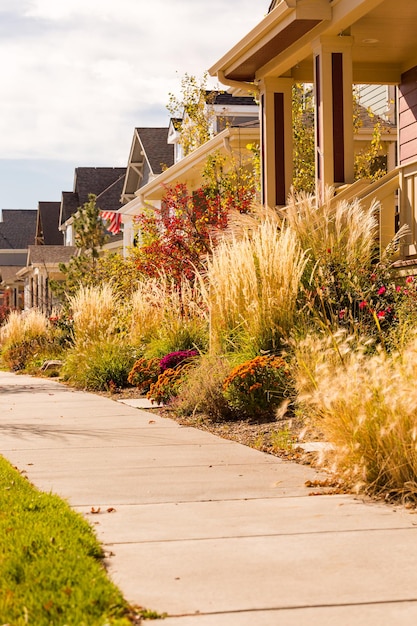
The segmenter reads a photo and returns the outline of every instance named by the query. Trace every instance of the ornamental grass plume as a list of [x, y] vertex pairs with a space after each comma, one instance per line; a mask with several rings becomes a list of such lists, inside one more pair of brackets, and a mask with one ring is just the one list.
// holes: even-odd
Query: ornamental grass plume
[[37, 310], [33, 309], [26, 313], [15, 311], [11, 312], [6, 323], [0, 328], [0, 338], [2, 345], [18, 344], [18, 343], [40, 337], [44, 337], [48, 334], [50, 327], [48, 320], [43, 313]]
[[120, 305], [111, 287], [106, 284], [98, 287], [89, 287], [81, 286], [75, 295], [69, 297], [69, 303], [72, 313], [75, 343], [79, 346], [85, 344], [96, 343], [107, 339], [114, 336], [119, 329], [120, 319]]
[[281, 338], [287, 335], [294, 323], [298, 291], [306, 260], [294, 234], [287, 228], [278, 229], [274, 221], [266, 219], [250, 232], [244, 232], [240, 239], [234, 238], [221, 242], [214, 251], [212, 258], [208, 259], [206, 275], [199, 278], [209, 315], [210, 327], [210, 347], [212, 354], [230, 350], [249, 350], [249, 354], [256, 355], [262, 350], [278, 349]]
[[305, 416], [315, 424], [333, 446], [333, 450], [326, 454], [328, 462], [332, 462], [336, 471], [361, 490], [374, 494], [384, 494], [417, 500], [417, 388], [415, 384], [415, 373], [417, 366], [417, 334], [402, 352], [390, 355], [379, 349], [369, 357], [365, 349], [353, 349], [349, 339], [339, 333], [336, 350], [334, 339], [327, 339], [310, 336], [294, 347], [295, 365], [294, 371], [299, 401]]
[[179, 286], [162, 274], [159, 279], [148, 279], [142, 283], [132, 297], [130, 333], [131, 340], [134, 345], [145, 343], [150, 345], [150, 352], [156, 351], [154, 356], [162, 356], [169, 352], [191, 348], [195, 345], [199, 347], [206, 343], [207, 325], [206, 316], [198, 286], [193, 286], [186, 280], [182, 281]]
[[322, 202], [318, 202], [314, 196], [301, 192], [290, 196], [288, 205], [280, 212], [283, 220], [295, 234], [303, 250], [308, 252], [310, 260], [309, 267], [313, 268], [319, 262], [342, 264], [351, 274], [359, 274], [372, 263], [375, 252], [376, 239], [378, 234], [378, 213], [380, 209], [379, 203], [375, 202], [367, 209], [362, 207], [359, 200], [355, 199], [351, 202], [337, 201], [332, 188], [327, 188]]
[[133, 345], [137, 345], [148, 339], [157, 332], [163, 321], [164, 317], [164, 304], [166, 297], [166, 288], [164, 284], [154, 279], [149, 279], [138, 284], [136, 291], [132, 294], [131, 305], [130, 332], [131, 341]]

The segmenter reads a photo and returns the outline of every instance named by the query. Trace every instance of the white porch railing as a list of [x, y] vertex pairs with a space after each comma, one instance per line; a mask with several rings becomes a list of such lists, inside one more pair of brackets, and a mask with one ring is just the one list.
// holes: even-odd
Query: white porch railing
[[404, 239], [400, 247], [400, 259], [407, 260], [415, 258], [417, 266], [417, 160], [397, 167], [383, 177], [372, 183], [362, 180], [344, 188], [336, 194], [335, 200], [351, 200], [357, 197], [365, 207], [370, 205], [375, 199], [382, 205], [379, 220], [380, 231], [379, 236], [381, 248], [385, 247], [394, 237], [398, 227], [407, 224], [411, 232]]

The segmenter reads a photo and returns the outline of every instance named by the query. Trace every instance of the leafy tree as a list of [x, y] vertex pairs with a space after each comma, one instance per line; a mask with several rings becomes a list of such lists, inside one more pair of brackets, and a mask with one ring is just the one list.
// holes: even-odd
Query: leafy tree
[[235, 209], [242, 213], [248, 212], [252, 203], [255, 199], [259, 181], [257, 174], [255, 159], [253, 152], [243, 156], [239, 153], [233, 153], [227, 156], [217, 152], [208, 156], [202, 173], [204, 182], [203, 189], [205, 196], [217, 200], [224, 210], [228, 211]]
[[[305, 191], [311, 193], [315, 193], [315, 140], [314, 117], [314, 98], [312, 89], [302, 83], [294, 83], [293, 90], [292, 108], [293, 116], [293, 132], [294, 146], [293, 151], [294, 165], [293, 186], [296, 191]], [[356, 154], [354, 164], [355, 180], [366, 178], [373, 181], [379, 178], [385, 174], [386, 168], [381, 157], [382, 151], [381, 135], [383, 128], [383, 124], [369, 108], [367, 112], [370, 119], [375, 121], [373, 128], [371, 142], [367, 147]], [[353, 116], [353, 132], [357, 133], [363, 125], [358, 98], [354, 89], [353, 94], [354, 111]]]
[[75, 233], [75, 246], [81, 250], [81, 254], [88, 255], [94, 262], [99, 256], [99, 252], [103, 246], [108, 240], [104, 223], [100, 215], [100, 209], [96, 202], [96, 196], [93, 194], [89, 194], [87, 202], [77, 210], [73, 217], [73, 226]]
[[207, 90], [208, 73], [206, 72], [200, 82], [195, 76], [186, 73], [181, 81], [180, 97], [170, 93], [167, 108], [172, 118], [177, 121], [175, 123], [180, 134], [180, 142], [185, 156], [206, 142], [213, 137], [213, 129], [212, 124], [214, 117], [214, 112], [209, 105], [212, 104], [216, 95], [216, 91]]
[[75, 246], [79, 249], [79, 253], [72, 258], [68, 264], [60, 263], [59, 268], [65, 277], [64, 281], [51, 281], [51, 288], [57, 297], [63, 300], [67, 296], [73, 294], [78, 288], [80, 284], [90, 284], [96, 278], [97, 267], [100, 251], [108, 239], [103, 221], [100, 216], [100, 209], [96, 203], [96, 197], [93, 193], [88, 196], [88, 201], [81, 206], [73, 217], [73, 225], [75, 236]]
[[298, 83], [293, 84], [292, 97], [293, 131], [293, 160], [294, 164], [293, 177], [293, 186], [296, 191], [304, 191], [310, 193], [315, 193], [315, 138], [314, 115], [314, 105], [313, 90], [304, 84]]

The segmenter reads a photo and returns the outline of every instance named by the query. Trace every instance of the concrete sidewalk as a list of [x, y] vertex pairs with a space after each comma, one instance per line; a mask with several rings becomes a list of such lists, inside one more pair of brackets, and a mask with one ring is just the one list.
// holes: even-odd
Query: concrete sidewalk
[[38, 488], [61, 495], [93, 524], [106, 552], [110, 575], [129, 601], [170, 616], [160, 624], [168, 626], [351, 626], [408, 626], [417, 623], [417, 515], [380, 504], [365, 502], [346, 495], [310, 497], [304, 481], [316, 478], [313, 469], [285, 461], [237, 444], [113, 400], [67, 388], [57, 382], [0, 372], [1, 454], [21, 469]]

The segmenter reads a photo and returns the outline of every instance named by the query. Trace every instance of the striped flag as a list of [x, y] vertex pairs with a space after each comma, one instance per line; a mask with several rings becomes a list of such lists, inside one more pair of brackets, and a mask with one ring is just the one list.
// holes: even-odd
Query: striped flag
[[101, 216], [105, 221], [106, 219], [109, 223], [106, 227], [109, 232], [116, 234], [120, 232], [121, 228], [121, 214], [114, 211], [100, 211]]

